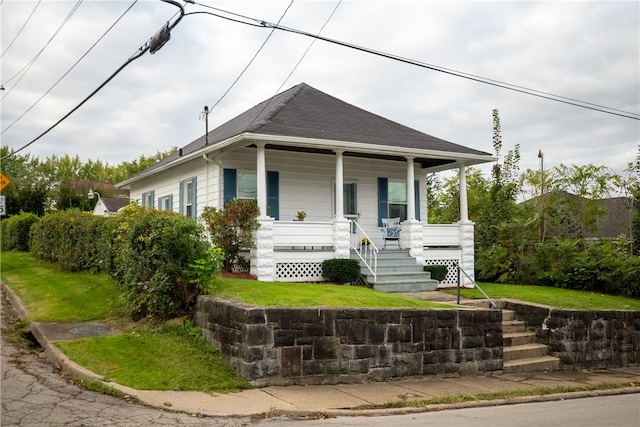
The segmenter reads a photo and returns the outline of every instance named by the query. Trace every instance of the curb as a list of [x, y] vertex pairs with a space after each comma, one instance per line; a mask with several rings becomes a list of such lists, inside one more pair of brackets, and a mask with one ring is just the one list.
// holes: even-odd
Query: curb
[[[317, 410], [275, 409], [250, 414], [234, 415], [214, 415], [201, 412], [192, 412], [196, 414], [211, 417], [224, 417], [228, 416], [247, 417], [276, 417], [280, 416], [296, 418], [313, 417], [324, 415], [331, 417], [346, 416], [350, 417], [361, 416], [399, 415], [457, 409], [499, 406], [525, 403], [544, 402], [593, 397], [640, 393], [640, 386], [600, 390], [595, 390], [524, 396], [491, 400], [481, 400], [447, 404], [437, 404], [421, 406], [410, 406], [398, 408], [362, 408]], [[45, 355], [52, 364], [63, 373], [77, 380], [88, 378], [99, 382], [105, 386], [113, 388], [147, 406], [162, 410], [176, 412], [186, 412], [182, 409], [164, 406], [148, 399], [138, 390], [113, 382], [106, 382], [103, 377], [89, 370], [74, 362], [45, 337], [38, 322], [28, 321], [28, 325], [33, 335], [44, 350]], [[5, 284], [1, 283], [2, 291], [19, 315], [24, 319], [28, 319], [28, 312], [18, 297]]]

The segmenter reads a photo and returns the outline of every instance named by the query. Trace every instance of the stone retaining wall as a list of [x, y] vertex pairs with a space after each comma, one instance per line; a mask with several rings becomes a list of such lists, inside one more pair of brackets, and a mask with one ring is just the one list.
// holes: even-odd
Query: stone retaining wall
[[536, 331], [538, 342], [549, 345], [550, 353], [560, 358], [562, 369], [590, 369], [622, 367], [640, 364], [640, 311], [605, 310], [591, 311], [567, 310], [503, 299], [500, 303], [501, 308], [514, 310], [518, 319], [525, 321], [528, 327]]
[[291, 309], [261, 308], [209, 296], [199, 296], [194, 320], [208, 341], [216, 346], [228, 359], [235, 370], [257, 386], [275, 385], [351, 383], [390, 378], [431, 374], [475, 375], [482, 372], [501, 371], [503, 365], [502, 314], [500, 310], [398, 309]]

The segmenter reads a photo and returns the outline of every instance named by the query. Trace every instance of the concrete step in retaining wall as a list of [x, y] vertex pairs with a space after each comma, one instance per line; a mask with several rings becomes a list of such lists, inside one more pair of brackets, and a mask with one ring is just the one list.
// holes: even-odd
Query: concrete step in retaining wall
[[559, 370], [560, 364], [560, 360], [551, 356], [544, 356], [540, 357], [509, 361], [505, 361], [503, 364], [503, 373], [510, 374], [526, 372], [535, 372]]
[[526, 324], [522, 321], [516, 320], [514, 311], [509, 310], [503, 310], [502, 326], [503, 336], [503, 373], [514, 373], [548, 371], [557, 370], [560, 368], [560, 360], [549, 355], [549, 346], [537, 343], [535, 333], [526, 330]]

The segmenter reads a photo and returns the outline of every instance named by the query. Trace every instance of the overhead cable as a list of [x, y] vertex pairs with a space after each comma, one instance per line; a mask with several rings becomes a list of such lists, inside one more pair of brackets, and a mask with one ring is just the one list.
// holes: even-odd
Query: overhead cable
[[0, 60], [12, 46], [26, 26], [37, 9], [39, 5], [40, 5], [42, 0], [38, 0], [38, 1], [31, 13], [23, 25], [13, 39], [9, 44], [5, 50], [0, 56]]
[[103, 34], [62, 76], [34, 103], [24, 112], [19, 116], [10, 124], [3, 129], [0, 133], [1, 135], [10, 128], [23, 117], [32, 109], [47, 95], [83, 60], [86, 56], [115, 26], [131, 9], [139, 0], [135, 0], [124, 12]]
[[266, 28], [274, 28], [283, 31], [310, 37], [334, 44], [397, 61], [446, 74], [513, 91], [553, 101], [635, 120], [640, 120], [640, 114], [579, 100], [504, 82], [427, 63], [372, 49], [346, 42], [308, 33], [304, 31], [291, 28], [227, 11], [199, 3], [195, 3], [245, 20], [233, 18], [219, 14], [208, 12], [213, 16], [251, 26], [260, 26]]
[[40, 56], [58, 34], [81, 5], [84, 0], [79, 0], [77, 2], [58, 28], [47, 42], [31, 61], [30, 61], [17, 73], [9, 79], [2, 84], [3, 87], [10, 81], [18, 75], [22, 74], [16, 83], [8, 90], [6, 94], [1, 100], [7, 99], [6, 98], [19, 83], [29, 70], [34, 64]]
[[[132, 62], [140, 57], [149, 50], [149, 41], [143, 47], [139, 48], [138, 52], [133, 55], [99, 86], [81, 102], [64, 116], [50, 127], [28, 143], [19, 148], [18, 150], [12, 151], [8, 154], [0, 159], [0, 161], [5, 160], [9, 158], [28, 147], [44, 136], [82, 106], [106, 85], [128, 65]], [[174, 5], [180, 9], [180, 16], [168, 27], [170, 31], [181, 21], [185, 14], [184, 9], [177, 1], [171, 0], [160, 0], [160, 1]]]

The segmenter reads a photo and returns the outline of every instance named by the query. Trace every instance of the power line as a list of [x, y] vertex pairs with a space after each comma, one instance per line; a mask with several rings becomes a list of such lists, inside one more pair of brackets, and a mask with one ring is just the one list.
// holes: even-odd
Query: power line
[[38, 0], [38, 1], [31, 13], [25, 22], [11, 42], [9, 44], [5, 50], [0, 56], [0, 59], [5, 55], [7, 51], [11, 48], [13, 44], [19, 36], [26, 26], [37, 9], [40, 4], [42, 0]]
[[6, 98], [19, 83], [22, 79], [28, 72], [40, 56], [57, 35], [62, 29], [77, 10], [84, 0], [79, 0], [77, 2], [58, 28], [47, 42], [31, 61], [17, 73], [12, 77], [3, 83], [2, 86], [6, 85], [10, 81], [22, 72], [22, 74], [20, 77], [2, 99], [4, 101]]
[[[211, 108], [209, 111], [213, 110], [224, 98], [226, 96], [239, 80], [250, 66], [264, 47], [275, 31], [274, 28], [269, 34], [257, 51], [246, 66], [231, 85]], [[292, 5], [295, 0], [291, 0], [291, 1], [281, 16], [276, 25], [280, 23]]]
[[[143, 47], [139, 48], [138, 52], [132, 56], [123, 64], [109, 77], [89, 95], [75, 107], [64, 116], [34, 139], [17, 150], [11, 152], [0, 159], [0, 161], [5, 160], [9, 158], [28, 147], [44, 136], [67, 118], [82, 106], [114, 78], [127, 66], [132, 62], [140, 57], [145, 53], [150, 50], [150, 42], [153, 42], [163, 30], [161, 30], [148, 41]], [[180, 9], [180, 15], [172, 25], [167, 24], [166, 27], [169, 31], [175, 27], [182, 19], [185, 16], [183, 7], [174, 0], [160, 0], [160, 1], [174, 5]], [[156, 50], [160, 48], [157, 46]]]
[[10, 124], [3, 129], [0, 133], [0, 136], [9, 129], [23, 117], [32, 109], [62, 81], [93, 49], [115, 26], [132, 8], [139, 0], [135, 0], [124, 12], [99, 38], [58, 80], [34, 103], [23, 113], [19, 116]]
[[198, 3], [196, 4], [251, 21], [249, 22], [214, 13], [208, 14], [224, 19], [251, 26], [258, 26], [266, 28], [273, 28], [292, 33], [302, 35], [327, 42], [389, 59], [450, 75], [509, 90], [553, 101], [635, 120], [640, 120], [640, 114], [630, 112], [554, 94], [504, 82], [427, 63], [372, 49], [342, 41], [308, 33], [304, 31], [275, 24], [262, 20], [238, 14]]
[[[256, 116], [252, 121], [252, 122], [256, 120], [264, 111], [269, 105], [274, 97], [280, 92], [282, 88], [290, 78], [303, 60], [317, 39], [314, 38], [286, 78], [272, 96], [269, 102], [265, 103], [262, 109]], [[331, 19], [342, 2], [342, 0], [339, 0], [335, 7], [318, 32], [317, 35], [321, 34], [325, 27]]]

